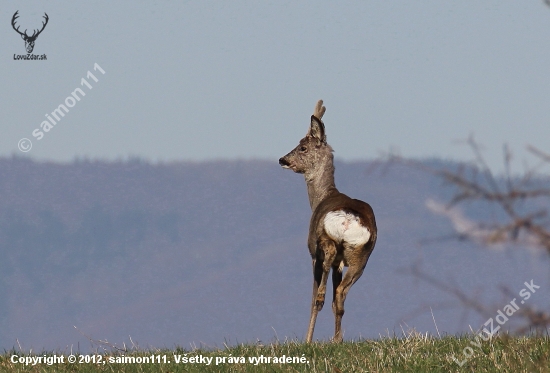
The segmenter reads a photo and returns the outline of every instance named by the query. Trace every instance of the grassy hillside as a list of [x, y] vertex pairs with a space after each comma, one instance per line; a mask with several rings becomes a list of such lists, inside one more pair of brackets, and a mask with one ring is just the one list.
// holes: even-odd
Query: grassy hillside
[[[69, 352], [25, 355], [16, 351], [6, 351], [0, 358], [0, 371], [6, 372], [229, 372], [433, 372], [550, 372], [550, 337], [520, 337], [500, 336], [488, 341], [476, 341], [472, 336], [435, 338], [413, 332], [404, 338], [385, 338], [378, 340], [364, 340], [339, 344], [325, 343], [304, 344], [296, 342], [279, 343], [267, 345], [241, 345], [220, 350], [198, 350], [190, 351], [181, 349], [117, 352], [88, 356], [97, 363], [67, 363]], [[63, 354], [64, 363], [24, 365], [25, 357], [51, 356]], [[11, 359], [20, 359], [21, 363], [12, 363]], [[154, 363], [146, 363], [147, 359], [155, 359]]]

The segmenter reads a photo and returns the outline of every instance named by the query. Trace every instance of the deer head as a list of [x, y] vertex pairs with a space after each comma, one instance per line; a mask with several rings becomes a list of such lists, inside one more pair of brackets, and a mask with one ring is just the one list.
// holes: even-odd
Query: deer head
[[309, 174], [314, 175], [318, 169], [326, 167], [328, 161], [332, 162], [332, 148], [327, 143], [324, 124], [321, 119], [324, 114], [326, 109], [323, 105], [323, 101], [319, 100], [316, 105], [312, 116], [311, 117], [310, 127], [305, 137], [301, 139], [297, 147], [283, 157], [279, 159], [279, 164], [284, 168], [290, 169], [297, 173], [306, 174], [306, 179]]
[[12, 22], [11, 23], [14, 30], [20, 34], [22, 38], [25, 42], [25, 47], [28, 53], [32, 53], [34, 47], [35, 41], [38, 36], [44, 29], [48, 22], [49, 18], [46, 12], [44, 17], [45, 19], [45, 23], [44, 21], [41, 30], [33, 30], [33, 34], [31, 36], [27, 35], [26, 30], [24, 32], [20, 32], [18, 26], [17, 28], [15, 23], [17, 18], [19, 18], [18, 11], [16, 11], [12, 18]]

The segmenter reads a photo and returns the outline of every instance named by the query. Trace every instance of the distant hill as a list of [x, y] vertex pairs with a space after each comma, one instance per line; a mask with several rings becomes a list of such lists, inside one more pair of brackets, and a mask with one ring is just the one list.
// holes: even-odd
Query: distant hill
[[[281, 169], [275, 161], [237, 161], [183, 162], [155, 165], [139, 160], [116, 162], [76, 161], [70, 164], [41, 163], [22, 158], [0, 159], [0, 348], [10, 349], [19, 341], [24, 348], [53, 349], [74, 345], [86, 349], [90, 344], [73, 326], [90, 337], [119, 344], [131, 338], [142, 346], [210, 345], [281, 338], [303, 338], [307, 326], [311, 287], [311, 266], [306, 242], [310, 211], [303, 176]], [[342, 192], [370, 203], [375, 211], [379, 231], [377, 244], [362, 278], [354, 285], [348, 297], [343, 325], [346, 339], [401, 332], [401, 325], [436, 333], [428, 306], [432, 306], [439, 331], [453, 333], [477, 328], [483, 320], [459, 307], [443, 309], [438, 306], [454, 298], [412, 278], [405, 270], [416, 263], [435, 277], [453, 280], [468, 291], [484, 289], [480, 296], [488, 301], [505, 301], [495, 288], [502, 283], [519, 292], [524, 282], [533, 279], [544, 289], [550, 288], [547, 259], [521, 251], [492, 251], [453, 241], [438, 241], [430, 245], [420, 245], [421, 239], [437, 237], [452, 232], [448, 222], [430, 213], [424, 204], [429, 197], [444, 201], [450, 194], [435, 177], [403, 166], [379, 167], [372, 171], [369, 162], [336, 162], [336, 185]], [[315, 338], [330, 338], [333, 326], [331, 306], [328, 301], [317, 323]], [[549, 305], [548, 290], [533, 295], [533, 304]], [[454, 168], [453, 163], [434, 160], [438, 164]]]

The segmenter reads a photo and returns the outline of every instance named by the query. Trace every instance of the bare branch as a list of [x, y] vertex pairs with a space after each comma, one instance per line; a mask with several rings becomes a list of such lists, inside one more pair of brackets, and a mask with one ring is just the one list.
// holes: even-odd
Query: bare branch
[[[422, 271], [417, 265], [412, 265], [409, 272], [412, 276], [448, 294], [457, 299], [464, 308], [464, 311], [473, 310], [482, 317], [493, 317], [496, 309], [501, 309], [502, 307], [493, 305], [489, 306], [482, 303], [474, 296], [470, 296], [455, 284], [447, 283], [439, 280]], [[513, 316], [523, 320], [523, 325], [512, 332], [518, 334], [525, 334], [532, 331], [540, 332], [547, 329], [550, 325], [550, 314], [537, 310], [532, 306], [522, 304], [522, 308]], [[499, 286], [502, 294], [512, 299], [517, 296], [508, 288], [504, 286]], [[414, 313], [419, 314], [431, 309], [431, 305], [424, 305]], [[465, 318], [465, 314], [463, 314], [463, 321]], [[438, 308], [438, 304], [434, 307]]]
[[[542, 151], [538, 149], [533, 146], [529, 145], [527, 148], [529, 151], [538, 157], [542, 160], [550, 163], [550, 154], [545, 153]], [[549, 3], [550, 5], [550, 0], [547, 0]]]
[[[511, 243], [545, 249], [550, 255], [550, 222], [548, 218], [550, 211], [550, 186], [545, 175], [536, 172], [535, 168], [528, 168], [521, 177], [514, 177], [511, 171], [512, 153], [506, 144], [503, 149], [504, 173], [503, 177], [497, 177], [485, 161], [479, 145], [471, 135], [466, 142], [474, 154], [474, 163], [461, 163], [454, 169], [430, 167], [419, 161], [407, 160], [395, 155], [389, 156], [389, 162], [401, 163], [433, 174], [446, 184], [456, 189], [446, 206], [430, 199], [426, 203], [427, 207], [435, 213], [444, 216], [450, 220], [459, 239], [469, 239], [486, 246]], [[454, 208], [466, 202], [474, 202], [496, 207], [504, 213], [503, 217], [493, 222], [476, 221], [466, 217], [462, 211]], [[545, 163], [550, 161], [550, 155], [530, 146], [529, 151]]]

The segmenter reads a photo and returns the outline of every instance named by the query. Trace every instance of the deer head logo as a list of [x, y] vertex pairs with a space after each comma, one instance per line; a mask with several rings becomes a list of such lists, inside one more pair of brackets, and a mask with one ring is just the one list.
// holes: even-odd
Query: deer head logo
[[45, 16], [42, 17], [45, 18], [45, 22], [43, 22], [42, 29], [38, 30], [33, 30], [33, 34], [31, 36], [27, 35], [27, 29], [23, 32], [19, 32], [19, 27], [16, 27], [16, 19], [19, 18], [18, 11], [16, 11], [12, 18], [11, 24], [15, 31], [19, 33], [25, 42], [25, 47], [28, 53], [32, 53], [33, 49], [34, 49], [35, 41], [39, 34], [43, 31], [47, 24], [49, 19], [48, 15], [45, 12]]

